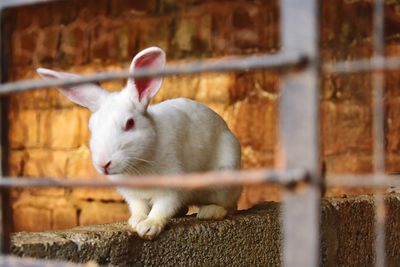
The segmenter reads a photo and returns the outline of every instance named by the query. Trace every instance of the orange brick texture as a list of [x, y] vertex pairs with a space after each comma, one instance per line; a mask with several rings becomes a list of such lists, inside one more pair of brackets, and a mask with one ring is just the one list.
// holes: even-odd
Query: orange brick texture
[[[278, 52], [280, 47], [279, 18], [279, 1], [163, 0], [90, 0], [84, 1], [70, 0], [8, 10], [6, 28], [10, 34], [8, 74], [8, 81], [36, 78], [35, 70], [38, 66], [80, 73], [122, 69], [127, 68], [133, 55], [143, 48], [155, 45], [166, 50], [169, 63], [198, 59], [217, 59], [228, 56]], [[8, 99], [9, 146], [8, 153], [8, 171], [10, 176], [51, 177], [62, 179], [103, 179], [92, 168], [88, 146], [89, 134], [86, 126], [90, 113], [68, 101], [54, 89], [12, 94]], [[213, 74], [166, 78], [164, 85], [154, 102], [176, 97], [187, 97], [203, 102], [222, 115], [241, 142], [243, 153], [242, 168], [273, 167], [277, 140], [277, 110], [280, 83], [278, 74], [261, 72], [249, 73]], [[324, 76], [321, 87], [321, 111], [322, 159], [329, 173], [367, 173], [372, 171], [372, 152], [373, 148], [371, 75], [367, 74]], [[127, 208], [120, 196], [112, 189], [20, 189], [12, 191], [15, 231], [28, 230], [60, 229], [80, 225], [126, 220], [129, 216]], [[323, 59], [332, 61], [369, 57], [372, 52], [371, 40], [372, 28], [372, 1], [336, 1], [322, 0], [321, 41]], [[386, 73], [386, 97], [387, 171], [392, 172], [400, 171], [400, 113], [399, 76], [397, 72]], [[400, 54], [399, 35], [400, 5], [393, 1], [386, 4], [386, 50], [388, 55], [396, 56]], [[280, 199], [278, 187], [245, 187], [239, 207], [246, 208], [260, 201]], [[124, 81], [102, 83], [109, 90], [118, 90], [124, 85]]]

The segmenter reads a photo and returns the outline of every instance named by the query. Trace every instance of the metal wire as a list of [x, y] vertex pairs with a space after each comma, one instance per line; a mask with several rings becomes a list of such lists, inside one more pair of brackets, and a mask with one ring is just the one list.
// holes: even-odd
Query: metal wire
[[307, 182], [307, 173], [302, 170], [274, 171], [263, 169], [260, 170], [226, 171], [166, 176], [130, 176], [122, 177], [117, 181], [97, 181], [67, 180], [57, 180], [49, 178], [42, 178], [36, 179], [19, 177], [17, 178], [3, 177], [0, 181], [0, 188], [9, 187], [23, 187], [25, 186], [34, 187], [93, 187], [97, 188], [102, 187], [134, 187], [138, 188], [157, 187], [199, 188], [210, 186], [219, 186], [249, 184], [272, 183], [278, 183], [293, 188], [297, 182]]
[[380, 56], [373, 56], [372, 58], [355, 60], [353, 61], [342, 61], [334, 63], [334, 62], [325, 63], [323, 67], [323, 74], [346, 74], [368, 72], [375, 71], [392, 70], [396, 70], [400, 69], [400, 58], [384, 58]]
[[127, 71], [105, 72], [83, 77], [66, 79], [32, 80], [28, 80], [17, 82], [4, 83], [0, 85], [0, 95], [3, 95], [18, 92], [41, 88], [45, 88], [94, 82], [102, 82], [106, 81], [130, 78], [141, 78], [161, 76], [186, 75], [202, 73], [224, 72], [257, 70], [258, 69], [278, 71], [285, 71], [285, 72], [304, 67], [308, 61], [307, 57], [299, 53], [282, 53], [274, 55], [269, 55], [249, 56], [232, 59], [221, 60], [212, 62], [198, 61], [190, 63], [169, 66], [164, 69], [141, 69], [131, 73]]
[[[44, 80], [27, 80], [0, 84], [0, 95], [4, 95], [12, 93], [37, 89], [48, 88], [69, 85], [74, 85], [93, 82], [103, 82], [113, 80], [132, 78], [140, 78], [160, 76], [189, 75], [203, 73], [244, 71], [256, 70], [260, 69], [281, 72], [288, 72], [306, 67], [309, 61], [305, 55], [297, 54], [278, 54], [276, 55], [268, 55], [253, 57], [244, 57], [227, 60], [223, 62], [210, 62], [198, 61], [190, 63], [178, 65], [171, 65], [162, 70], [148, 70], [144, 69], [138, 70], [134, 73], [130, 73], [127, 71], [103, 72], [77, 78]], [[391, 58], [373, 57], [368, 59], [363, 59], [352, 61], [345, 61], [333, 63], [324, 63], [322, 70], [322, 74], [336, 74], [369, 72], [380, 70], [396, 70], [400, 69], [400, 58]]]
[[325, 178], [327, 187], [346, 187], [350, 188], [355, 187], [366, 187], [381, 188], [396, 187], [400, 187], [400, 175], [376, 174], [368, 174], [364, 175], [356, 174], [345, 174], [341, 175], [327, 175]]
[[[306, 67], [309, 61], [305, 55], [299, 54], [286, 54], [269, 55], [250, 57], [243, 57], [235, 59], [230, 59], [223, 62], [210, 62], [198, 61], [186, 64], [174, 65], [169, 66], [162, 70], [148, 70], [144, 69], [138, 70], [134, 73], [130, 73], [127, 71], [103, 72], [77, 78], [64, 79], [38, 80], [26, 80], [0, 84], [0, 95], [4, 95], [12, 93], [37, 89], [48, 88], [69, 85], [74, 85], [93, 82], [103, 82], [113, 80], [132, 78], [140, 78], [160, 76], [189, 75], [203, 73], [223, 72], [246, 71], [264, 69], [279, 72], [288, 72]], [[368, 59], [363, 59], [352, 61], [345, 61], [333, 63], [324, 63], [322, 70], [322, 74], [336, 74], [369, 72], [380, 70], [396, 70], [400, 69], [400, 58], [391, 58], [373, 57]]]

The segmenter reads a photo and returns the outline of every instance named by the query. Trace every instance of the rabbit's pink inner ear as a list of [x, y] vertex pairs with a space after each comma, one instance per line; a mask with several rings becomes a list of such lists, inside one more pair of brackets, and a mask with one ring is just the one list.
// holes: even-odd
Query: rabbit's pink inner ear
[[[140, 57], [135, 60], [134, 67], [135, 69], [148, 68], [160, 66], [160, 63], [162, 55], [159, 51], [154, 51], [146, 54]], [[152, 86], [152, 82], [159, 79], [160, 78], [153, 79], [155, 78], [146, 78], [142, 79], [135, 79], [135, 83], [138, 93], [138, 97], [139, 101], [143, 101], [142, 100], [145, 95], [151, 95]], [[156, 90], [159, 88], [153, 88]]]
[[[132, 65], [130, 69], [132, 71], [139, 69], [154, 69], [163, 68], [165, 61], [165, 56], [163, 51], [160, 49], [149, 48], [151, 49], [146, 49], [141, 52], [135, 57]], [[143, 98], [148, 100], [154, 96], [157, 92], [161, 84], [162, 78], [143, 78], [139, 79], [133, 79], [138, 95], [139, 102], [142, 102]]]
[[152, 80], [148, 79], [139, 79], [135, 81], [136, 87], [138, 92], [138, 96], [139, 102], [141, 102], [143, 98], [143, 96], [148, 95], [148, 91], [150, 88]]
[[146, 54], [141, 57], [137, 58], [135, 62], [135, 68], [147, 68], [151, 67], [155, 65], [156, 66], [158, 65], [158, 61], [161, 55], [159, 51], [155, 51]]

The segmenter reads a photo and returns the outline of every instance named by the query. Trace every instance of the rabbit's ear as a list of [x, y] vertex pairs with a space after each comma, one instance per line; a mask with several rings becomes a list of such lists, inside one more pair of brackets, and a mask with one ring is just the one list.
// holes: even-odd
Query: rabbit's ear
[[[98, 85], [93, 83], [84, 84], [69, 86], [63, 86], [58, 89], [61, 93], [73, 102], [85, 107], [89, 109], [93, 112], [95, 112], [99, 109], [101, 104], [103, 100], [109, 93]], [[37, 72], [42, 78], [47, 79], [61, 79], [76, 78], [81, 76], [74, 74], [61, 72], [57, 72], [49, 69], [39, 68]]]
[[[155, 78], [129, 79], [128, 80], [127, 88], [139, 104], [146, 108], [150, 101], [152, 97], [154, 97], [160, 88], [162, 81], [162, 77]], [[129, 70], [131, 72], [135, 72], [135, 70], [144, 68], [153, 69], [161, 69], [164, 67], [166, 59], [165, 54], [163, 50], [157, 47], [151, 47], [141, 51], [134, 57]]]

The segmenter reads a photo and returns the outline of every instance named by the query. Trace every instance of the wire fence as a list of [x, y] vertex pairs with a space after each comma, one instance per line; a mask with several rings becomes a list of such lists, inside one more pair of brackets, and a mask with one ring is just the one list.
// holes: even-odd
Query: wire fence
[[[174, 186], [193, 188], [213, 185], [278, 183], [285, 187], [282, 215], [283, 231], [283, 266], [318, 266], [320, 262], [320, 254], [319, 223], [321, 194], [324, 186], [369, 186], [377, 188], [400, 185], [399, 179], [394, 176], [384, 174], [384, 122], [383, 99], [383, 80], [381, 72], [375, 72], [373, 77], [374, 103], [374, 157], [375, 173], [358, 180], [358, 175], [342, 176], [329, 176], [324, 180], [321, 173], [320, 158], [319, 123], [319, 85], [321, 74], [352, 73], [400, 69], [400, 58], [384, 58], [383, 49], [383, 0], [375, 0], [374, 31], [374, 53], [372, 58], [353, 61], [334, 62], [320, 62], [319, 32], [319, 0], [281, 0], [281, 22], [282, 50], [277, 54], [240, 57], [213, 62], [202, 61], [179, 65], [170, 66], [162, 70], [141, 70], [134, 73], [124, 72], [114, 72], [100, 73], [84, 77], [65, 80], [34, 80], [0, 84], [0, 95], [41, 88], [92, 82], [99, 82], [132, 77], [137, 78], [155, 76], [186, 75], [208, 72], [223, 72], [246, 71], [259, 69], [275, 71], [282, 74], [282, 91], [279, 108], [279, 130], [282, 147], [281, 160], [286, 169], [281, 171], [265, 170], [229, 171], [161, 177], [139, 177], [121, 182], [101, 182], [73, 180], [63, 181], [48, 179], [36, 179], [4, 177], [0, 179], [0, 188], [2, 196], [2, 206], [1, 250], [5, 253], [9, 252], [10, 240], [9, 220], [4, 214], [9, 208], [8, 193], [11, 187], [102, 187], [114, 186], [135, 187], [167, 187]], [[385, 217], [383, 195], [377, 192], [376, 196], [375, 241], [376, 266], [385, 266], [385, 231], [384, 227]], [[0, 2], [0, 13], [9, 7], [40, 2], [33, 0]], [[0, 263], [10, 263], [19, 259], [0, 256]], [[43, 266], [44, 262], [26, 261], [23, 266]], [[304, 185], [301, 191], [295, 189], [300, 182]], [[297, 25], [302, 25], [300, 31]], [[55, 264], [54, 266], [67, 266]]]

